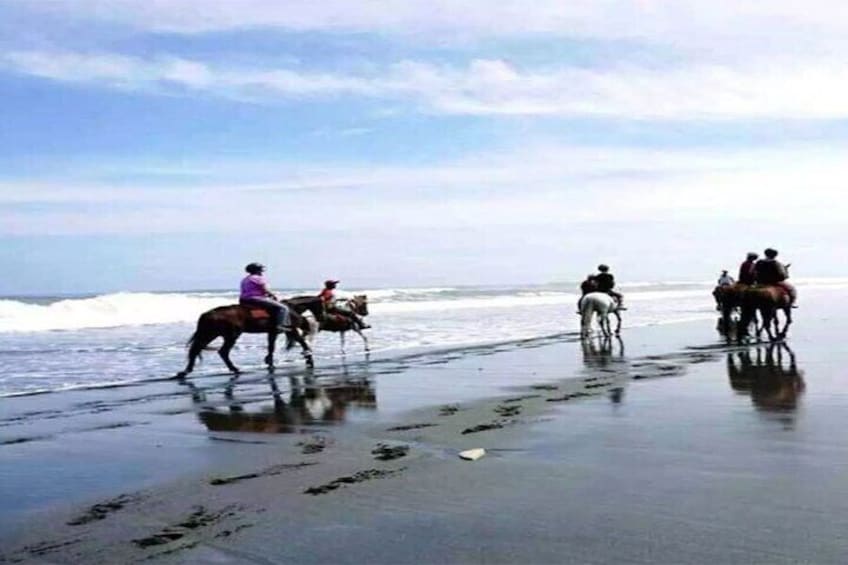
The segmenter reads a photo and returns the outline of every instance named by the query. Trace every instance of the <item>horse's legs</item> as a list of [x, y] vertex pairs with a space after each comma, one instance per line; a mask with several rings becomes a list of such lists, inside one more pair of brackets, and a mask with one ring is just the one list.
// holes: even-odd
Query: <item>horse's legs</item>
[[213, 334], [202, 334], [198, 331], [191, 337], [187, 364], [183, 371], [176, 374], [176, 378], [183, 378], [193, 371], [197, 359], [205, 347], [218, 336]]
[[791, 306], [790, 306], [783, 309], [786, 318], [785, 323], [783, 329], [779, 334], [781, 338], [785, 338], [787, 334], [789, 326], [793, 323], [792, 315]]
[[773, 329], [774, 319], [776, 315], [772, 309], [765, 309], [761, 311], [763, 319], [763, 325], [766, 330], [769, 341], [775, 341], [775, 336], [773, 333]]
[[311, 349], [299, 332], [295, 329], [294, 329], [286, 333], [288, 340], [292, 340], [300, 345], [302, 349], [302, 353], [305, 359], [306, 366], [310, 368], [314, 367], [314, 362]]
[[609, 315], [608, 312], [603, 312], [605, 313], [599, 314], [599, 323], [601, 330], [602, 335], [606, 338], [610, 337], [611, 334], [610, 329]]
[[370, 350], [368, 340], [367, 338], [362, 331], [357, 328], [354, 327], [353, 330], [354, 331], [362, 338], [365, 352], [371, 351]]
[[585, 298], [581, 307], [582, 310], [581, 315], [581, 333], [582, 337], [587, 337], [590, 335], [592, 318], [594, 311], [591, 304], [587, 304]]
[[339, 335], [340, 335], [340, 345], [341, 351], [344, 355], [345, 351], [345, 331], [341, 331]]
[[617, 324], [615, 332], [615, 335], [619, 337], [620, 333], [622, 323], [622, 319], [620, 314], [618, 310], [616, 310], [613, 312], [617, 320]]
[[307, 317], [307, 322], [309, 326], [309, 330], [304, 339], [311, 346], [317, 334], [320, 330], [320, 323], [312, 317]]
[[233, 331], [224, 336], [224, 343], [219, 350], [219, 355], [222, 359], [230, 371], [234, 373], [238, 373], [241, 371], [230, 361], [229, 353], [240, 335], [240, 332]]
[[733, 308], [729, 304], [723, 303], [721, 304], [722, 310], [722, 331], [724, 334], [727, 342], [731, 341], [731, 328], [732, 312]]
[[268, 344], [267, 354], [264, 360], [267, 366], [269, 372], [273, 372], [275, 370], [274, 357], [276, 341], [278, 335], [276, 331], [269, 331], [267, 339], [267, 346]]

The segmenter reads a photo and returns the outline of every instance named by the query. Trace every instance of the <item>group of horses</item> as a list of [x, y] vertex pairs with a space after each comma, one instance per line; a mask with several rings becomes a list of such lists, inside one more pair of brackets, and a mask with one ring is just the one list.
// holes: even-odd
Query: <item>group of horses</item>
[[[737, 283], [732, 285], [717, 286], [713, 292], [720, 312], [719, 329], [730, 342], [735, 331], [737, 341], [741, 341], [750, 335], [750, 329], [753, 324], [755, 337], [759, 338], [763, 330], [767, 333], [769, 340], [773, 342], [784, 339], [792, 322], [792, 307], [789, 297], [781, 287], [773, 285], [746, 285]], [[781, 329], [778, 317], [780, 311], [784, 312], [784, 323]]]
[[[772, 342], [784, 339], [792, 322], [792, 308], [788, 295], [781, 287], [773, 285], [746, 285], [738, 284], [719, 286], [714, 289], [713, 295], [721, 312], [719, 329], [730, 341], [734, 335], [739, 342], [750, 336], [751, 325], [754, 325], [754, 334], [758, 339], [764, 329]], [[581, 336], [588, 337], [591, 332], [592, 319], [596, 317], [603, 336], [619, 335], [621, 326], [620, 306], [614, 298], [603, 292], [591, 292], [582, 297], [580, 302]], [[777, 316], [779, 311], [783, 311], [785, 320], [782, 327]], [[615, 317], [618, 323], [613, 331], [611, 325], [610, 317]]]
[[[784, 339], [792, 322], [791, 303], [781, 287], [766, 285], [744, 285], [738, 284], [715, 287], [713, 294], [720, 310], [719, 330], [731, 341], [734, 333], [739, 342], [748, 336], [753, 323], [757, 339], [765, 329], [770, 341]], [[201, 354], [214, 339], [223, 338], [223, 343], [217, 352], [231, 373], [239, 373], [239, 369], [232, 363], [229, 354], [239, 337], [244, 333], [267, 333], [268, 352], [264, 359], [269, 371], [274, 371], [274, 354], [278, 332], [271, 316], [264, 309], [236, 304], [213, 309], [202, 314], [198, 320], [196, 330], [188, 342], [188, 358], [186, 367], [175, 376], [182, 378], [192, 372]], [[307, 367], [314, 367], [311, 343], [318, 331], [339, 332], [343, 353], [346, 331], [353, 331], [361, 337], [366, 351], [370, 349], [367, 338], [351, 317], [326, 311], [323, 301], [318, 296], [298, 296], [283, 301], [289, 308], [292, 324], [290, 330], [286, 332], [286, 350], [300, 344]], [[581, 336], [589, 337], [592, 320], [596, 316], [604, 338], [619, 334], [622, 322], [619, 302], [605, 292], [592, 292], [583, 296], [580, 302]], [[359, 316], [368, 316], [367, 295], [357, 295], [345, 301], [345, 307]], [[777, 314], [780, 310], [784, 312], [785, 321], [781, 329]], [[610, 320], [613, 315], [618, 323], [613, 331]]]
[[[278, 332], [272, 316], [263, 308], [237, 304], [214, 308], [204, 313], [198, 319], [196, 330], [188, 342], [188, 358], [186, 367], [175, 376], [182, 379], [193, 371], [197, 360], [213, 340], [222, 337], [223, 343], [218, 350], [219, 355], [229, 370], [237, 375], [240, 371], [231, 360], [229, 354], [239, 337], [244, 333], [267, 334], [267, 355], [263, 359], [269, 371], [275, 370], [274, 355]], [[318, 331], [338, 332], [344, 349], [344, 336], [347, 331], [353, 331], [362, 338], [366, 352], [369, 348], [367, 338], [351, 317], [333, 311], [327, 312], [323, 302], [319, 296], [298, 296], [281, 301], [289, 308], [291, 329], [285, 332], [287, 351], [296, 344], [300, 345], [307, 367], [314, 367], [311, 343]], [[344, 306], [361, 317], [368, 315], [367, 295], [357, 295], [345, 301]]]

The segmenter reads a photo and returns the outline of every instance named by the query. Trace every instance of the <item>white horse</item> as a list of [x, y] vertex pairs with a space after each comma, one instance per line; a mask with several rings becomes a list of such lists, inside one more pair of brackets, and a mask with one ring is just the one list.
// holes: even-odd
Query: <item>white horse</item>
[[609, 317], [612, 313], [617, 319], [617, 326], [614, 333], [619, 336], [622, 322], [617, 303], [614, 298], [603, 292], [592, 292], [585, 295], [582, 299], [580, 304], [581, 324], [581, 336], [588, 337], [591, 331], [591, 324], [593, 315], [597, 314], [598, 320], [602, 334], [606, 337], [610, 337], [612, 334]]

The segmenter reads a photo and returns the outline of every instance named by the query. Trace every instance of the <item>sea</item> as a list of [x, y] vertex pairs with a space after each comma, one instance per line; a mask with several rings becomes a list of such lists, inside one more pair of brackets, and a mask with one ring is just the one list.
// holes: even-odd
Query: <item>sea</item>
[[[177, 292], [132, 292], [56, 297], [0, 297], [0, 397], [109, 386], [171, 377], [185, 365], [186, 341], [193, 333], [198, 316], [209, 309], [238, 301], [235, 292], [206, 290]], [[430, 354], [467, 347], [547, 338], [579, 331], [579, 317], [576, 313], [577, 282], [538, 285], [352, 289], [338, 296], [368, 295], [371, 355], [392, 358], [423, 351]], [[642, 282], [620, 286], [628, 304], [623, 327], [678, 323], [694, 320], [715, 321], [716, 315], [711, 282]], [[348, 332], [343, 354], [338, 334], [320, 333], [314, 344], [316, 367], [331, 365], [341, 358], [362, 357], [365, 349], [358, 335]], [[242, 335], [231, 357], [242, 369], [261, 370], [265, 347], [264, 335]], [[805, 289], [848, 289], [848, 278], [794, 279], [802, 297]], [[221, 373], [225, 368], [215, 353], [209, 351], [195, 373]], [[302, 360], [297, 350], [277, 353], [280, 365], [302, 367]], [[285, 289], [280, 293], [291, 296], [314, 293], [314, 289]]]

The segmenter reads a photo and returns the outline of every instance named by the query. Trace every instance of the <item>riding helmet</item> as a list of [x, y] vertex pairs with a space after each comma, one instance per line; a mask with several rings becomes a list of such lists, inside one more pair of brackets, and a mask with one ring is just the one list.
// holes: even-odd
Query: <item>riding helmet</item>
[[245, 271], [250, 274], [261, 274], [265, 270], [265, 266], [263, 264], [256, 262], [252, 262], [245, 267]]
[[324, 284], [326, 288], [334, 288], [341, 281], [337, 280], [325, 280]]
[[778, 251], [772, 248], [766, 248], [764, 252], [765, 256], [769, 258], [773, 258], [777, 256], [778, 255]]
[[753, 252], [749, 252], [747, 255], [747, 259], [751, 260], [756, 259], [760, 256], [757, 253]]
[[609, 268], [606, 264], [602, 264], [598, 266], [598, 270], [602, 272], [605, 272], [609, 270]]

